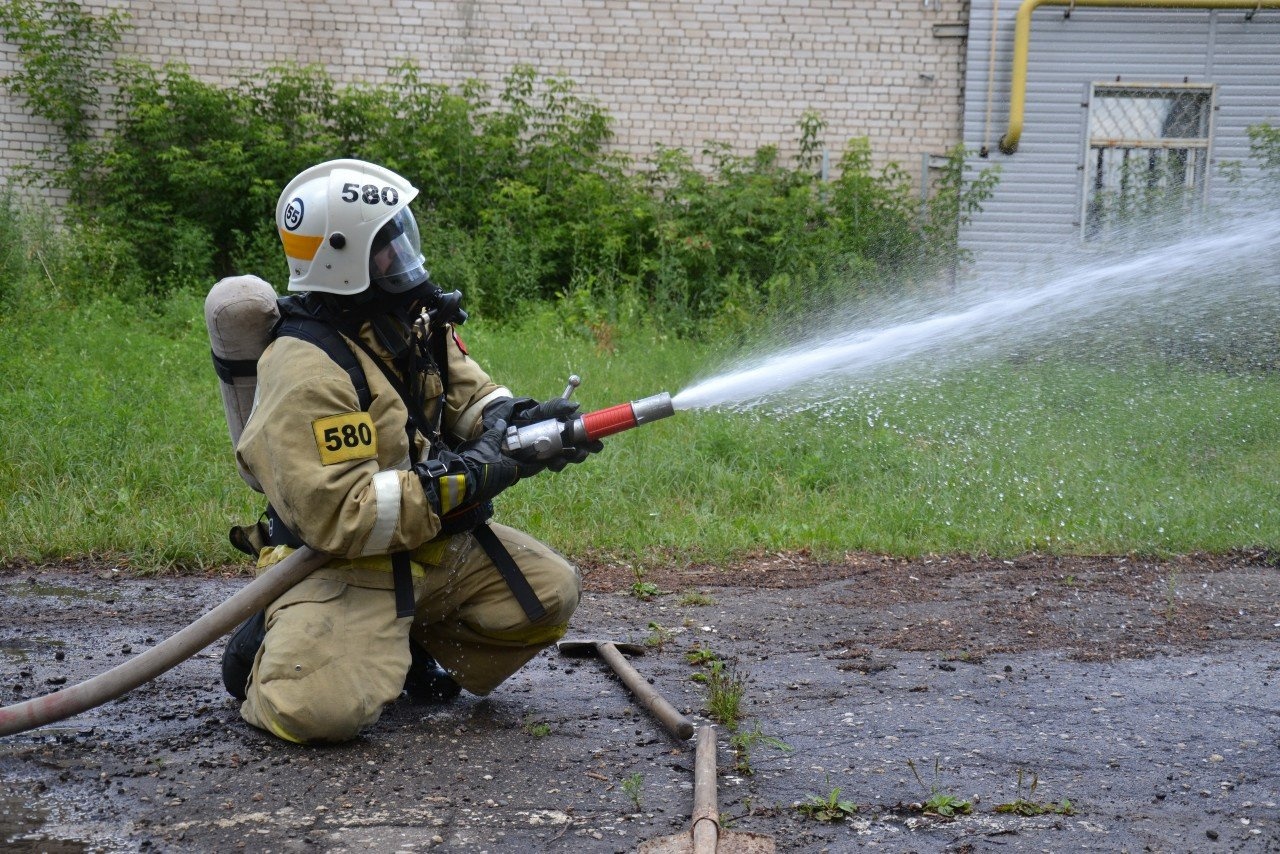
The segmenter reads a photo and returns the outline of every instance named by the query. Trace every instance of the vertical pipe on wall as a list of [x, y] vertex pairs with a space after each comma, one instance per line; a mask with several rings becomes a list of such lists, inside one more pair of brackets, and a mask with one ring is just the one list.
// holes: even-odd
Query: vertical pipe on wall
[[991, 29], [989, 45], [986, 110], [982, 140], [982, 144], [979, 151], [979, 157], [986, 158], [989, 154], [989, 138], [993, 103], [997, 37], [999, 22], [999, 0], [993, 0]]

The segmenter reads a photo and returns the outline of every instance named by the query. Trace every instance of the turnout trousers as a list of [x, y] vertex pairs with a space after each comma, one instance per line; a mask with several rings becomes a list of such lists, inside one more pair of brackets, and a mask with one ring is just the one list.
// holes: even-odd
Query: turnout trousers
[[[256, 655], [240, 714], [247, 722], [289, 741], [301, 743], [346, 741], [377, 721], [384, 706], [399, 697], [411, 662], [410, 639], [423, 647], [468, 692], [485, 696], [542, 650], [563, 636], [580, 597], [581, 581], [577, 569], [548, 546], [522, 532], [497, 524], [490, 524], [546, 610], [541, 618], [532, 622], [476, 538], [470, 532], [425, 544], [411, 554], [416, 614], [397, 619], [390, 559], [383, 557], [332, 561], [271, 602], [266, 611], [266, 635]], [[260, 573], [290, 552], [279, 547], [265, 550], [259, 560]]]

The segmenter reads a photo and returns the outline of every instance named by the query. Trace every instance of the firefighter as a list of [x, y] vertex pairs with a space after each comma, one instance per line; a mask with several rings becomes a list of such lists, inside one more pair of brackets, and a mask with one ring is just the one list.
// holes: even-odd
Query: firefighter
[[[348, 741], [377, 720], [385, 706], [406, 692], [422, 700], [450, 700], [462, 690], [485, 696], [563, 633], [579, 601], [580, 575], [563, 557], [528, 534], [488, 521], [493, 497], [547, 465], [516, 462], [499, 451], [506, 426], [571, 415], [577, 406], [566, 399], [516, 399], [470, 357], [455, 327], [464, 319], [457, 292], [445, 294], [431, 282], [420, 249], [418, 226], [408, 206], [418, 192], [406, 179], [380, 166], [357, 160], [334, 160], [307, 169], [290, 182], [278, 200], [276, 220], [289, 267], [289, 297], [279, 301], [283, 318], [277, 336], [259, 360], [255, 404], [237, 447], [237, 460], [260, 483], [270, 505], [257, 565], [261, 573], [303, 543], [334, 558], [274, 601], [258, 617], [256, 632], [247, 622], [228, 645], [223, 673], [246, 721], [292, 743]], [[596, 444], [567, 451], [549, 466], [557, 470], [601, 448]]]

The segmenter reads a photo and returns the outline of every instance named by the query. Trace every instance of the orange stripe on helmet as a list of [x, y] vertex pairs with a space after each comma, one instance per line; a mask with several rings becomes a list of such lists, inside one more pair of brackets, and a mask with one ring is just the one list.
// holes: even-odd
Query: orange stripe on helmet
[[279, 231], [286, 256], [305, 261], [313, 260], [323, 240], [323, 236], [300, 235], [282, 230]]

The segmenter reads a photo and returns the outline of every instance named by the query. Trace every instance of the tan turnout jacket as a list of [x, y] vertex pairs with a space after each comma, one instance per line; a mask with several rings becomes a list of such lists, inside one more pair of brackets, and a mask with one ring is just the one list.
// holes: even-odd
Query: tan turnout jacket
[[[355, 389], [348, 374], [319, 347], [295, 337], [281, 337], [272, 343], [259, 360], [257, 398], [237, 448], [238, 459], [258, 478], [269, 501], [289, 527], [312, 548], [351, 560], [415, 549], [438, 535], [441, 522], [427, 502], [418, 477], [410, 469], [406, 405], [380, 369], [357, 347], [352, 347], [364, 371], [372, 397], [368, 412], [361, 411]], [[442, 411], [436, 402], [442, 387], [437, 373], [427, 376], [428, 424], [438, 424], [447, 442], [453, 443], [478, 436], [483, 407], [511, 392], [497, 385], [465, 351], [451, 327], [434, 333], [447, 335], [449, 391]], [[389, 356], [366, 323], [361, 338], [390, 365]], [[425, 439], [418, 435], [418, 460], [426, 457]]]

